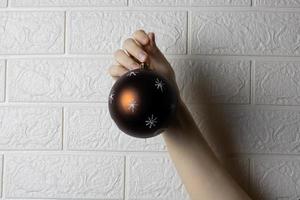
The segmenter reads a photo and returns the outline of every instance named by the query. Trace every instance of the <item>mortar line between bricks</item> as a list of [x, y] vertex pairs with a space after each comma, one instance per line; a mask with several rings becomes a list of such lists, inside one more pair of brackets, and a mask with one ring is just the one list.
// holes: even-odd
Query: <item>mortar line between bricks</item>
[[[107, 104], [107, 102], [8, 102], [6, 103], [0, 103], [0, 108], [3, 107], [19, 107], [23, 106], [40, 107], [48, 108], [59, 107], [64, 107], [62, 106], [74, 108], [79, 107], [90, 107], [103, 106]], [[218, 104], [215, 104], [220, 106], [224, 109], [233, 110], [247, 110], [254, 109], [258, 110], [260, 109], [269, 110], [277, 110], [296, 111], [300, 111], [300, 105], [266, 105], [260, 104], [262, 105], [256, 104], [234, 104], [216, 103]], [[191, 103], [185, 102], [189, 106], [206, 106], [206, 104], [201, 104]]]
[[[259, 60], [278, 61], [282, 60], [283, 61], [300, 61], [300, 55], [295, 56], [273, 55], [224, 55], [202, 54], [165, 54], [165, 56], [169, 59], [192, 59], [211, 58], [215, 58], [219, 59], [223, 58], [234, 59], [254, 59]], [[44, 59], [59, 58], [63, 59], [74, 58], [82, 59], [86, 58], [93, 59], [111, 59], [113, 58], [112, 53], [110, 54], [74, 54], [70, 53], [72, 54], [67, 53], [69, 54], [42, 54], [20, 55], [0, 55], [0, 59], [9, 59], [7, 60], [14, 59], [28, 59], [37, 58]]]
[[295, 158], [300, 160], [300, 152], [299, 154], [291, 153], [234, 153], [230, 154], [222, 155], [223, 157], [228, 158], [233, 158], [256, 159], [260, 159], [264, 158], [273, 159], [295, 159]]
[[185, 11], [190, 8], [188, 7], [170, 7], [166, 6], [162, 7], [163, 6], [151, 7], [133, 7], [119, 6], [113, 7], [115, 6], [109, 7], [110, 6], [104, 7], [97, 7], [93, 6], [89, 7], [79, 7], [81, 6], [75, 7], [69, 7], [60, 6], [56, 7], [16, 7], [4, 8], [0, 8], [0, 11], [14, 11], [18, 12], [22, 11], [26, 12], [31, 11], [36, 12], [34, 11], [41, 12], [59, 12], [68, 11], [73, 12], [71, 11], [77, 12], [77, 11], [81, 12], [90, 11], [88, 12], [92, 12], [111, 11], [109, 12], [126, 11], [135, 12], [152, 11], [153, 13], [153, 9], [158, 12], [162, 12], [166, 11], [171, 12], [180, 12]]
[[44, 199], [51, 200], [120, 200], [118, 199], [113, 198], [115, 199], [108, 198], [110, 199], [104, 198], [96, 198], [98, 197], [92, 198], [79, 198], [81, 197], [77, 198], [61, 197], [25, 197], [27, 198], [21, 197], [9, 197], [6, 199], [4, 200], [39, 200], [43, 199], [44, 200]]
[[114, 150], [101, 150], [97, 150], [91, 151], [93, 150], [84, 150], [80, 151], [78, 150], [74, 151], [48, 150], [40, 150], [42, 149], [34, 150], [29, 150], [23, 149], [21, 150], [10, 150], [3, 151], [5, 150], [0, 150], [0, 154], [7, 155], [7, 156], [14, 155], [63, 155], [67, 155], [65, 156], [72, 155], [76, 155], [80, 156], [82, 155], [87, 156], [85, 155], [98, 156], [111, 156], [109, 155], [121, 156], [123, 157], [127, 155], [136, 156], [144, 155], [153, 156], [153, 155], [160, 156], [165, 156], [169, 154], [165, 151], [134, 151], [118, 150], [120, 151]]
[[111, 58], [113, 57], [112, 54], [39, 54], [23, 55], [8, 55], [0, 54], [0, 59], [22, 59], [39, 58]]
[[154, 8], [156, 12], [157, 11], [185, 11], [190, 8], [193, 11], [219, 11], [224, 12], [228, 11], [239, 12], [249, 11], [256, 12], [264, 11], [279, 12], [299, 12], [299, 7], [275, 7], [253, 6], [197, 6], [142, 6], [102, 6], [97, 7], [93, 6], [88, 7], [86, 6], [75, 6], [73, 7], [69, 6], [36, 7], [33, 6], [29, 7], [13, 7], [7, 6], [9, 7], [0, 8], [0, 11], [49, 11], [53, 12], [58, 11], [153, 11]]
[[[40, 150], [42, 149], [34, 150], [27, 150], [23, 149], [21, 150], [5, 150], [7, 151], [0, 150], [0, 154], [2, 154], [6, 156], [15, 155], [43, 155], [47, 156], [48, 155], [53, 155], [64, 156], [73, 155], [84, 156], [88, 155], [93, 156], [108, 156], [112, 155], [117, 156], [123, 156], [121, 157], [128, 156], [168, 156], [168, 152], [166, 151], [137, 151], [115, 150], [81, 150], [83, 151], [78, 150], [74, 151], [70, 150], [66, 151], [56, 150], [50, 151], [52, 150]], [[300, 152], [299, 154], [291, 153], [234, 153], [230, 154], [218, 155], [224, 158], [229, 158], [260, 159], [264, 158], [273, 159], [287, 159], [291, 158], [295, 159], [295, 158], [300, 160]]]

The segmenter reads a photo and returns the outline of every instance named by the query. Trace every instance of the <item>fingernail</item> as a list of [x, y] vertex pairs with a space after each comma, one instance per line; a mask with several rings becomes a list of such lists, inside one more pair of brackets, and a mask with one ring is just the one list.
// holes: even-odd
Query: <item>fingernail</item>
[[138, 56], [139, 60], [142, 62], [144, 62], [146, 59], [146, 54], [143, 52], [141, 52]]
[[149, 41], [149, 37], [144, 37], [143, 40], [145, 46]]

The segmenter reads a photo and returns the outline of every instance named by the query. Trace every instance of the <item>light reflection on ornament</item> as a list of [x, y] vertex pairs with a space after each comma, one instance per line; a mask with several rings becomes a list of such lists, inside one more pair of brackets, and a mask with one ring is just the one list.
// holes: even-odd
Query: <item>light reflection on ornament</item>
[[120, 105], [122, 110], [127, 113], [134, 113], [135, 110], [138, 103], [137, 103], [139, 98], [135, 90], [130, 88], [126, 89], [124, 89], [120, 95]]

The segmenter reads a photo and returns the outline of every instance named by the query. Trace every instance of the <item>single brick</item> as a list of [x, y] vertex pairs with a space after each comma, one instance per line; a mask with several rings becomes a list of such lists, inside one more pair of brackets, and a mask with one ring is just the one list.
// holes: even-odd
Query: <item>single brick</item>
[[146, 200], [150, 199], [165, 200], [189, 200], [188, 195], [170, 159], [166, 156], [144, 156], [131, 156], [128, 158], [127, 169], [127, 175], [126, 173], [127, 181], [127, 199], [132, 200]]
[[229, 154], [236, 153], [243, 154], [247, 153], [266, 154], [298, 154], [300, 151], [300, 139], [299, 135], [300, 119], [300, 111], [294, 111], [282, 109], [252, 108], [236, 108], [226, 107], [223, 109], [217, 108], [217, 111], [205, 105], [192, 105], [189, 109], [197, 125], [205, 138], [215, 153], [222, 156]]
[[119, 200], [123, 199], [124, 160], [122, 156], [110, 155], [93, 155], [91, 154], [81, 155], [46, 154], [40, 155], [20, 154], [18, 155], [7, 155], [5, 158], [6, 162], [5, 163], [6, 197], [11, 198], [84, 198], [113, 199]]
[[207, 12], [203, 11], [199, 12], [197, 11], [192, 13], [191, 33], [192, 37], [191, 50], [193, 54], [214, 54], [247, 55], [277, 55], [300, 56], [300, 50], [299, 36], [300, 32], [299, 26], [300, 18], [300, 13], [294, 12], [277, 12], [263, 11], [265, 12], [255, 11], [251, 12], [247, 11], [240, 12], [220, 11], [215, 12], [211, 11]]
[[99, 6], [126, 6], [127, 4], [127, 0], [100, 0], [102, 1], [96, 0], [71, 0], [73, 1], [67, 0], [50, 0], [52, 1], [46, 0], [11, 0], [11, 6], [14, 7], [59, 7], [64, 6], [68, 7], [69, 6], [92, 6], [90, 7]]
[[90, 54], [99, 54], [97, 53], [109, 54], [122, 47], [122, 43], [126, 38], [131, 37], [132, 33], [138, 29], [144, 29], [147, 31], [152, 31], [156, 33], [156, 40], [159, 46], [164, 53], [173, 54], [184, 54], [186, 51], [186, 29], [187, 13], [183, 11], [141, 11], [75, 11], [70, 13], [69, 29], [69, 49], [71, 53]]
[[260, 104], [269, 104], [292, 105], [300, 105], [300, 88], [299, 84], [300, 78], [300, 62], [280, 61], [255, 61], [255, 103]]
[[248, 104], [250, 100], [250, 62], [241, 60], [227, 60], [205, 59], [174, 59], [170, 61], [174, 69], [181, 94], [185, 101], [189, 103], [201, 103], [204, 95], [209, 96], [212, 102], [223, 103], [235, 103]]
[[36, 150], [57, 149], [61, 149], [62, 144], [62, 113], [61, 108], [39, 107], [16, 107], [0, 107], [0, 125], [1, 123], [0, 132], [0, 149], [21, 150], [27, 150], [31, 149]]
[[37, 12], [31, 11], [29, 12], [0, 12], [0, 54], [43, 54], [64, 53], [64, 12]]
[[129, 0], [129, 5], [138, 6], [187, 6], [189, 2], [189, 0]]
[[104, 102], [108, 100], [108, 94], [112, 85], [113, 80], [108, 73], [108, 68], [111, 64], [109, 59], [17, 59], [8, 61], [8, 97], [9, 101], [32, 101], [55, 102], [61, 101], [66, 102], [90, 101]]
[[67, 143], [67, 148], [71, 150], [115, 150], [130, 151], [134, 150], [145, 151], [165, 151], [165, 146], [160, 135], [156, 137], [148, 139], [136, 139], [127, 135], [118, 129], [117, 125], [113, 121], [109, 113], [107, 104], [101, 104], [101, 105], [90, 107], [85, 106], [79, 107], [67, 107], [65, 110], [65, 131]]
[[269, 153], [274, 154], [298, 154], [300, 151], [300, 139], [299, 135], [300, 119], [300, 112], [298, 111], [279, 110], [261, 109], [253, 109], [237, 110], [233, 111], [228, 109], [225, 113], [226, 121], [230, 132], [226, 139], [231, 143], [231, 150], [235, 153], [260, 153], [265, 154]]
[[257, 195], [257, 199], [295, 199], [295, 200], [300, 198], [300, 160], [296, 158], [296, 159], [289, 158], [291, 159], [277, 157], [276, 159], [267, 158], [261, 159], [255, 159], [253, 164], [252, 181], [252, 188], [256, 191]]
[[292, 7], [290, 8], [300, 7], [300, 2], [297, 0], [253, 0], [253, 2], [254, 6], [271, 7]]
[[251, 4], [251, 0], [191, 0], [191, 5], [194, 6], [250, 6]]

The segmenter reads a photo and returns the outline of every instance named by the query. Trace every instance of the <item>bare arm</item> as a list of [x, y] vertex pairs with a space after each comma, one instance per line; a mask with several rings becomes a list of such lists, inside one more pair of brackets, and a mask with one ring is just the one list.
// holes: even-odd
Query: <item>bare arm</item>
[[168, 151], [183, 182], [192, 200], [212, 200], [216, 199], [229, 200], [250, 200], [250, 198], [232, 178], [220, 163], [201, 134], [188, 110], [182, 101], [180, 102], [174, 123], [163, 135]]
[[124, 43], [123, 47], [127, 52], [121, 49], [117, 50], [114, 55], [116, 62], [109, 69], [110, 74], [116, 79], [128, 71], [139, 67], [139, 62], [148, 62], [150, 68], [158, 72], [170, 81], [177, 90], [179, 101], [178, 107], [175, 118], [170, 127], [163, 133], [163, 137], [167, 146], [168, 151], [183, 182], [192, 200], [214, 200], [218, 199], [227, 200], [249, 200], [249, 197], [233, 179], [222, 166], [205, 140], [180, 96], [179, 90], [175, 78], [175, 73], [167, 60], [155, 44], [154, 32], [146, 34], [144, 31], [140, 30], [133, 33], [133, 38], [127, 39]]

